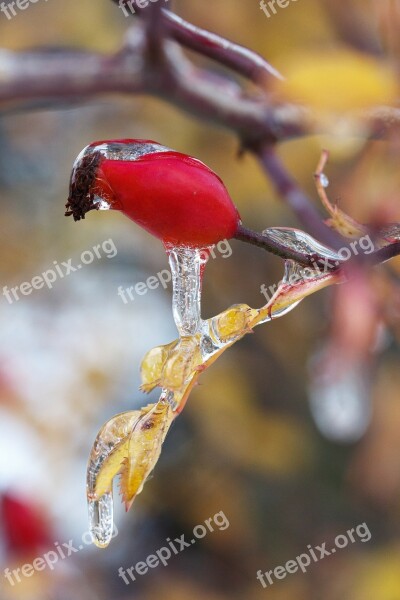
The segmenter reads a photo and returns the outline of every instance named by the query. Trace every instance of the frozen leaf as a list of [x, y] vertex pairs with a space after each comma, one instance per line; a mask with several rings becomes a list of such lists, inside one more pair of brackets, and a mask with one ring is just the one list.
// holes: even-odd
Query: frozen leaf
[[154, 348], [147, 353], [142, 361], [141, 370], [142, 383], [141, 388], [144, 391], [150, 391], [158, 386], [171, 391], [178, 391], [182, 389], [187, 381], [191, 373], [193, 373], [201, 363], [200, 346], [200, 335], [194, 336], [186, 336], [167, 345]]
[[130, 411], [114, 417], [103, 426], [97, 436], [90, 455], [87, 472], [87, 494], [89, 518], [89, 527], [95, 544], [99, 547], [106, 547], [111, 540], [113, 528], [113, 497], [112, 486], [113, 478], [118, 474], [123, 460], [127, 453], [127, 438], [135, 422], [140, 417], [141, 411]]
[[250, 324], [258, 312], [249, 306], [244, 304], [239, 304], [231, 307], [219, 315], [211, 319], [211, 328], [218, 343], [226, 343], [231, 342], [247, 333], [251, 332], [251, 328]]
[[174, 417], [171, 406], [166, 402], [160, 401], [149, 410], [143, 413], [136, 422], [128, 440], [128, 450], [127, 455], [124, 459], [121, 471], [120, 488], [122, 499], [125, 504], [126, 510], [129, 510], [137, 494], [141, 492], [147, 479], [154, 467], [160, 455], [162, 445], [164, 441]]
[[320, 271], [315, 271], [306, 267], [305, 268], [292, 261], [286, 261], [285, 266], [285, 275], [275, 294], [264, 308], [260, 310], [259, 318], [264, 322], [279, 317], [283, 316], [292, 310], [306, 297], [330, 285], [343, 281], [343, 275], [337, 272], [333, 273], [324, 273]]
[[144, 392], [148, 393], [161, 384], [164, 369], [170, 350], [177, 346], [178, 341], [175, 341], [166, 345], [156, 347], [147, 352], [141, 363], [141, 372], [142, 384], [140, 388]]
[[161, 384], [163, 388], [173, 391], [178, 391], [182, 390], [189, 379], [190, 375], [194, 373], [201, 363], [201, 356], [199, 347], [200, 335], [189, 337], [183, 337], [178, 342], [170, 351], [166, 361], [161, 379]]
[[141, 414], [140, 409], [119, 414], [111, 419], [102, 427], [97, 436], [93, 446], [89, 459], [87, 479], [87, 486], [88, 496], [94, 499], [98, 499], [107, 492], [111, 491], [112, 487], [112, 480], [119, 471], [123, 460], [126, 455], [127, 439], [135, 423], [139, 418]]
[[121, 473], [121, 492], [127, 508], [131, 505], [136, 494], [140, 492], [149, 474], [156, 464], [164, 440], [174, 416], [170, 405], [161, 399], [157, 404], [150, 405], [140, 410], [126, 412], [114, 417], [104, 425], [97, 436], [90, 455], [87, 474], [87, 494], [89, 511], [90, 529], [95, 543], [100, 547], [107, 546], [112, 536], [113, 522], [113, 497], [112, 493], [113, 481], [117, 475]]

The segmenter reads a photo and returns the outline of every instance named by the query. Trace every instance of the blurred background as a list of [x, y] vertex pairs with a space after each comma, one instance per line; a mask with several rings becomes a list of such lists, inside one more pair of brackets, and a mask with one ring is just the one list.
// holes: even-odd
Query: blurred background
[[[77, 547], [87, 529], [85, 478], [87, 457], [99, 427], [116, 413], [146, 405], [150, 399], [139, 392], [139, 364], [146, 350], [176, 338], [171, 311], [171, 289], [160, 287], [125, 303], [117, 292], [168, 268], [163, 247], [117, 212], [92, 212], [78, 224], [64, 217], [70, 171], [79, 150], [94, 140], [112, 138], [148, 138], [202, 159], [222, 177], [247, 226], [259, 230], [272, 226], [300, 226], [291, 212], [283, 205], [251, 156], [238, 157], [238, 141], [231, 134], [195, 120], [167, 104], [148, 97], [112, 96], [96, 98], [79, 105], [25, 111], [7, 104], [0, 112], [0, 214], [1, 286], [15, 287], [69, 259], [78, 264], [82, 253], [110, 239], [117, 250], [115, 257], [107, 254], [45, 288], [9, 301], [3, 291], [0, 295], [0, 599], [55, 599], [222, 600], [233, 598], [284, 600], [400, 600], [400, 480], [399, 261], [394, 261], [346, 286], [325, 290], [309, 298], [287, 316], [259, 329], [232, 348], [205, 374], [169, 434], [154, 475], [127, 515], [119, 508], [115, 514], [119, 534], [105, 551], [87, 545], [74, 555], [11, 585], [2, 571], [16, 569], [71, 539]], [[344, 210], [363, 223], [399, 222], [399, 138], [394, 134], [385, 141], [370, 141], [348, 115], [350, 110], [397, 101], [399, 2], [386, 0], [338, 1], [297, 0], [268, 19], [257, 0], [215, 0], [211, 3], [175, 1], [173, 9], [189, 20], [258, 51], [289, 78], [273, 95], [313, 105], [317, 121], [326, 133], [279, 144], [278, 152], [291, 172], [316, 203], [313, 176], [322, 148], [331, 150], [330, 195]], [[14, 50], [40, 46], [69, 46], [113, 53], [119, 48], [129, 23], [119, 8], [106, 0], [40, 1], [8, 20], [0, 14], [1, 47]], [[206, 270], [202, 316], [210, 317], [234, 303], [245, 302], [257, 308], [266, 302], [259, 288], [277, 283], [283, 275], [283, 262], [258, 249], [232, 241], [232, 254], [218, 252]], [[268, 571], [306, 551], [307, 545], [331, 544], [335, 537], [365, 521], [373, 537], [368, 543], [355, 542], [336, 554], [263, 590], [256, 578], [257, 570]], [[187, 550], [127, 586], [118, 575], [118, 567], [129, 568], [165, 544], [166, 539], [186, 534], [221, 510], [230, 522], [228, 529], [211, 533]]]

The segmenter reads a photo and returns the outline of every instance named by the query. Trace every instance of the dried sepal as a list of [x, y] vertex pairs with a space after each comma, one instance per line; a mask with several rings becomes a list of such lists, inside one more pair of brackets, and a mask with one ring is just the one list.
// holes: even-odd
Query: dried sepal
[[78, 221], [85, 218], [86, 213], [92, 210], [100, 208], [96, 202], [96, 188], [95, 184], [97, 171], [101, 160], [101, 153], [89, 147], [81, 153], [75, 164], [71, 175], [68, 201], [67, 199], [65, 216], [73, 216], [74, 220]]
[[332, 205], [326, 192], [326, 186], [327, 182], [324, 173], [324, 169], [327, 163], [329, 156], [329, 154], [325, 149], [322, 154], [314, 176], [318, 194], [323, 205], [332, 218], [326, 220], [326, 224], [345, 238], [355, 239], [366, 234], [368, 231], [366, 227], [348, 215], [337, 206]]

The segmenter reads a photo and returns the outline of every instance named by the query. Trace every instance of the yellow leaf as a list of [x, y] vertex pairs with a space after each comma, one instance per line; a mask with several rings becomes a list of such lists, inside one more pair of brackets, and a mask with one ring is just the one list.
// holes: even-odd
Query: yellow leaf
[[281, 99], [303, 104], [326, 111], [345, 111], [349, 109], [360, 109], [383, 104], [390, 104], [395, 102], [398, 92], [398, 88], [395, 75], [389, 67], [381, 62], [361, 54], [344, 50], [338, 50], [333, 53], [297, 55], [294, 60], [288, 63], [284, 72], [286, 81], [276, 81], [275, 90]]
[[135, 423], [134, 428], [129, 437], [127, 454], [124, 459], [121, 471], [120, 488], [122, 499], [128, 511], [137, 494], [141, 492], [145, 482], [157, 462], [161, 452], [161, 448], [174, 417], [171, 406], [164, 401], [160, 401], [149, 410], [145, 409], [143, 413]]
[[92, 449], [89, 460], [88, 473], [88, 494], [94, 499], [98, 499], [111, 490], [113, 478], [117, 475], [121, 467], [121, 464], [127, 452], [127, 445], [128, 437], [135, 423], [141, 414], [140, 409], [119, 414], [112, 418], [102, 427], [97, 436]]

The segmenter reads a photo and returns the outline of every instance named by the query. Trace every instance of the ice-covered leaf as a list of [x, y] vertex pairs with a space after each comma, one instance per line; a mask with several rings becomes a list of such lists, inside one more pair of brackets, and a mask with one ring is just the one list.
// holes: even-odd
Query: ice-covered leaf
[[190, 376], [197, 368], [201, 364], [200, 345], [200, 335], [183, 337], [167, 345], [157, 347], [149, 351], [145, 356], [141, 364], [142, 390], [147, 392], [158, 386], [171, 391], [178, 391], [182, 389]]
[[89, 518], [89, 528], [95, 544], [99, 547], [106, 547], [111, 540], [113, 528], [113, 496], [112, 485], [113, 479], [119, 471], [123, 460], [127, 452], [127, 440], [130, 432], [136, 420], [140, 417], [141, 411], [130, 411], [118, 415], [109, 420], [98, 433], [90, 454], [87, 471], [87, 494]]
[[87, 486], [88, 496], [94, 499], [98, 499], [104, 494], [112, 489], [112, 480], [120, 469], [122, 461], [126, 455], [126, 450], [128, 437], [135, 423], [141, 415], [140, 409], [119, 414], [108, 421], [100, 430], [93, 445], [89, 460], [87, 478]]
[[106, 547], [111, 539], [113, 527], [113, 479], [121, 473], [121, 491], [126, 507], [129, 508], [136, 494], [140, 492], [149, 474], [157, 462], [165, 436], [174, 417], [171, 406], [163, 399], [156, 404], [151, 404], [140, 410], [125, 412], [110, 419], [101, 429], [97, 436], [90, 455], [87, 473], [87, 494], [89, 513], [90, 528], [95, 544], [101, 547]]
[[226, 343], [231, 342], [247, 333], [251, 332], [251, 322], [257, 315], [257, 311], [246, 304], [238, 304], [231, 307], [219, 315], [211, 319], [211, 328], [217, 343]]
[[266, 306], [260, 309], [257, 324], [279, 317], [283, 316], [293, 309], [306, 297], [328, 286], [344, 280], [343, 275], [339, 272], [323, 272], [323, 270], [314, 270], [310, 268], [304, 267], [292, 261], [285, 261], [285, 275], [276, 292]]
[[171, 406], [166, 402], [160, 401], [149, 410], [143, 409], [142, 414], [136, 422], [129, 436], [128, 443], [127, 454], [123, 461], [121, 472], [120, 487], [123, 502], [125, 503], [126, 511], [130, 508], [137, 494], [142, 491], [144, 484], [159, 458], [161, 448], [174, 417]]
[[140, 388], [144, 392], [148, 393], [158, 386], [161, 386], [161, 382], [165, 365], [170, 352], [178, 344], [178, 340], [169, 344], [156, 347], [147, 352], [141, 363], [141, 372], [142, 384]]

